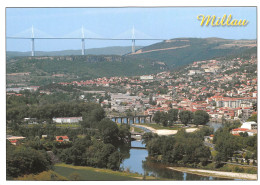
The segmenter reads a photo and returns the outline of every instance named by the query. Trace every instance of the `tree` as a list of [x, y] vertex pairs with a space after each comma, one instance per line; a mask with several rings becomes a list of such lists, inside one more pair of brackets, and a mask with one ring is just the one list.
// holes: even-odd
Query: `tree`
[[129, 125], [125, 124], [121, 124], [119, 127], [118, 135], [120, 140], [120, 143], [128, 142], [126, 139], [126, 138], [129, 139], [131, 138], [130, 127]]
[[205, 125], [208, 121], [209, 123], [209, 114], [206, 112], [202, 110], [197, 110], [194, 114], [194, 121], [193, 119], [194, 124], [199, 125]]
[[152, 138], [157, 137], [158, 137], [158, 135], [151, 132], [147, 132], [143, 134], [145, 135], [142, 136], [143, 141], [141, 142], [147, 144]]
[[238, 142], [236, 138], [236, 136], [234, 136], [231, 134], [230, 134], [229, 130], [225, 128], [226, 129], [220, 129], [216, 132], [214, 137], [213, 142], [215, 142], [215, 148], [218, 152], [217, 157], [222, 161], [226, 161], [231, 157], [232, 157], [235, 150], [236, 152], [239, 148]]
[[103, 108], [101, 107], [94, 108], [94, 106], [91, 111], [87, 112], [82, 112], [83, 118], [83, 122], [82, 120], [81, 124], [83, 128], [89, 128], [87, 127], [93, 128], [97, 128], [97, 126], [98, 122], [99, 122], [103, 119], [105, 118], [105, 112]]
[[168, 119], [170, 124], [172, 124], [178, 120], [178, 111], [179, 113], [178, 109], [170, 109], [168, 112]]
[[246, 132], [242, 133], [244, 132], [240, 132], [239, 135], [243, 137], [248, 137], [248, 133]]
[[201, 137], [196, 135], [192, 133], [186, 133], [184, 129], [183, 129], [174, 136], [175, 137], [169, 136], [161, 136], [153, 137], [153, 138], [146, 141], [146, 145], [148, 150], [149, 155], [150, 155], [158, 160], [161, 160], [162, 162], [169, 163], [184, 163], [195, 164], [202, 163], [202, 165], [206, 165], [211, 156], [211, 153], [208, 147], [204, 146], [203, 139], [201, 139]]
[[114, 144], [118, 141], [119, 137], [119, 131], [118, 127], [115, 122], [107, 118], [106, 118], [102, 120], [98, 123], [98, 129], [100, 133], [100, 136], [104, 143], [114, 143]]
[[164, 112], [161, 112], [160, 119], [160, 123], [164, 126], [168, 126], [168, 114]]
[[179, 114], [180, 119], [182, 123], [186, 125], [192, 121], [193, 117], [193, 113], [190, 111], [184, 110], [186, 111], [181, 111]]
[[253, 121], [257, 122], [257, 114], [253, 114], [247, 121]]
[[122, 158], [119, 151], [117, 151], [113, 152], [108, 158], [107, 168], [108, 166], [108, 168], [114, 170], [118, 170], [122, 161]]
[[154, 122], [155, 120], [155, 123], [159, 124], [160, 122], [161, 117], [161, 113], [162, 112], [158, 111], [154, 114], [153, 119]]
[[14, 177], [22, 176], [22, 175], [34, 173], [39, 173], [43, 171], [49, 170], [51, 166], [51, 162], [45, 151], [44, 152], [33, 149], [29, 147], [22, 146], [16, 147], [14, 148], [10, 146], [11, 147], [7, 147], [7, 157], [6, 161], [7, 167], [7, 176]]
[[254, 111], [257, 111], [257, 104], [256, 102], [253, 106]]

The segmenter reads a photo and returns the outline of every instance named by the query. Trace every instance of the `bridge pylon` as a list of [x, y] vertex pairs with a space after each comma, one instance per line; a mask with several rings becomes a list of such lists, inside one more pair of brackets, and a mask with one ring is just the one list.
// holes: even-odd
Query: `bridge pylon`
[[32, 46], [31, 56], [35, 56], [35, 50], [34, 37], [34, 30], [32, 25], [32, 29], [31, 42], [31, 48]]
[[82, 55], [85, 55], [85, 42], [84, 29], [82, 25], [82, 41], [81, 39], [82, 43]]
[[132, 34], [132, 53], [135, 53], [135, 30], [133, 25]]

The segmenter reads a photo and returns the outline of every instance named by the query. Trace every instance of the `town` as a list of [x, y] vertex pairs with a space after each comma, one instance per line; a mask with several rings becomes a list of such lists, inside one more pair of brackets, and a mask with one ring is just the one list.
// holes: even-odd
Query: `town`
[[[254, 114], [256, 114], [255, 108], [257, 101], [257, 83], [256, 58], [253, 57], [248, 60], [244, 60], [237, 58], [221, 61], [216, 60], [202, 61], [197, 61], [179, 71], [167, 72], [161, 72], [153, 75], [149, 75], [130, 77], [106, 77], [83, 81], [62, 82], [58, 83], [63, 86], [72, 86], [79, 89], [87, 87], [93, 90], [82, 90], [82, 95], [78, 98], [84, 101], [92, 101], [101, 104], [109, 115], [123, 115], [127, 113], [142, 115], [152, 115], [158, 111], [162, 111], [166, 112], [171, 109], [186, 110], [194, 112], [197, 110], [204, 110], [209, 114], [212, 121], [221, 122], [224, 120], [238, 120], [245, 121]], [[13, 95], [20, 96], [19, 91], [25, 89], [32, 91], [36, 91], [40, 86], [33, 86], [21, 88], [7, 88], [7, 95]], [[50, 94], [51, 92], [47, 90], [40, 90], [40, 93], [45, 93]]]
[[[57, 169], [65, 167], [60, 166], [60, 162], [82, 166], [90, 166], [115, 170], [127, 170], [121, 166], [126, 163], [130, 150], [147, 150], [151, 158], [169, 163], [179, 163], [187, 167], [194, 163], [201, 168], [220, 169], [233, 171], [251, 173], [257, 164], [256, 151], [257, 123], [257, 59], [253, 56], [249, 58], [220, 58], [212, 60], [198, 61], [172, 71], [165, 71], [154, 74], [128, 77], [124, 76], [105, 77], [82, 81], [64, 81], [47, 85], [31, 86], [18, 86], [7, 84], [7, 141], [15, 147], [31, 146], [36, 149], [44, 148], [51, 160]], [[88, 155], [89, 160], [94, 160], [92, 151], [85, 153], [73, 153], [73, 147], [81, 147], [80, 142], [86, 143], [91, 142], [90, 146], [96, 148], [95, 150], [102, 150], [112, 144], [110, 152], [106, 154], [107, 158], [101, 158], [102, 162], [94, 162], [76, 159], [82, 155]], [[169, 152], [163, 153], [164, 149], [159, 147], [171, 147], [175, 146], [172, 142], [185, 144], [182, 151], [171, 160]], [[185, 159], [185, 154], [180, 158], [181, 153], [191, 149], [203, 151], [204, 155], [196, 157], [197, 153], [190, 152], [189, 160]], [[129, 147], [126, 154], [122, 149], [119, 153], [116, 149], [121, 144]], [[133, 140], [146, 143], [141, 146], [133, 146]], [[17, 173], [10, 169], [9, 175], [17, 178]], [[254, 179], [255, 175], [251, 177], [239, 175], [245, 179]], [[62, 78], [65, 74], [53, 74]], [[218, 126], [214, 130], [210, 127], [214, 124]], [[196, 139], [195, 143], [191, 142], [190, 138]], [[23, 75], [19, 73], [7, 75]], [[103, 146], [98, 149], [98, 143]], [[177, 172], [180, 168], [174, 168]], [[228, 167], [221, 167], [228, 164]], [[179, 149], [173, 148], [174, 151]]]

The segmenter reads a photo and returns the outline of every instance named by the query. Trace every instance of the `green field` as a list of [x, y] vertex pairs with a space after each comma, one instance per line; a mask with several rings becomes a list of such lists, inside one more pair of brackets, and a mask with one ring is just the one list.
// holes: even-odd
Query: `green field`
[[67, 128], [77, 128], [81, 126], [80, 124], [56, 124], [56, 127]]
[[[142, 175], [131, 173], [115, 171], [107, 169], [102, 169], [98, 168], [88, 167], [75, 166], [63, 164], [56, 164], [54, 167], [54, 171], [60, 175], [65, 177], [71, 180], [70, 178], [73, 174], [78, 176], [79, 180], [84, 181], [124, 181], [141, 180], [143, 179]], [[154, 177], [147, 177], [145, 178], [150, 180]]]

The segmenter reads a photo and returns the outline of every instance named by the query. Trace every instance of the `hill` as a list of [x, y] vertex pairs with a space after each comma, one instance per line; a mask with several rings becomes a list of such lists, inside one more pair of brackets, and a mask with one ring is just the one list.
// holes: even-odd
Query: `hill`
[[122, 76], [132, 76], [150, 74], [168, 70], [173, 70], [196, 61], [205, 60], [224, 57], [224, 58], [235, 57], [251, 57], [251, 55], [256, 55], [256, 40], [231, 40], [215, 38], [200, 39], [196, 38], [179, 38], [177, 39], [168, 40], [144, 47], [131, 54], [127, 54], [122, 56], [118, 55], [94, 55], [76, 56], [72, 55], [68, 56], [48, 56], [26, 57], [17, 57], [7, 58], [7, 64], [6, 68], [7, 74], [7, 84], [13, 84], [14, 86], [19, 83], [23, 84], [38, 85], [44, 85], [55, 82], [77, 80], [77, 81], [101, 77]]
[[163, 70], [167, 70], [168, 68], [164, 63], [156, 62], [152, 60], [136, 59], [130, 59], [130, 58], [117, 55], [87, 55], [83, 56], [76, 56], [32, 57], [19, 57], [8, 59], [6, 68], [7, 74], [7, 84], [16, 84], [21, 82], [25, 83], [29, 82], [30, 85], [43, 85], [48, 84], [53, 82], [81, 80], [91, 79], [99, 77], [124, 76], [131, 76], [155, 73]]
[[[86, 54], [95, 55], [124, 55], [131, 52], [131, 46], [114, 46], [112, 47], [96, 48], [86, 49], [85, 52]], [[62, 51], [51, 51], [47, 52], [41, 51], [37, 51], [35, 52], [37, 56], [58, 56], [77, 55], [81, 55], [81, 50], [64, 50]], [[31, 56], [31, 52], [22, 52], [12, 51], [8, 51], [6, 52], [7, 58], [11, 58], [21, 56]], [[141, 48], [143, 46], [136, 46], [137, 49]]]
[[152, 59], [163, 62], [170, 68], [172, 68], [188, 64], [194, 61], [204, 60], [231, 55], [239, 54], [243, 52], [252, 48], [256, 47], [256, 40], [233, 40], [217, 38], [178, 38], [176, 39], [166, 40], [162, 42], [156, 43], [152, 45], [144, 47], [138, 50], [132, 54], [128, 54], [129, 57], [143, 59]]

